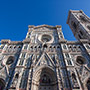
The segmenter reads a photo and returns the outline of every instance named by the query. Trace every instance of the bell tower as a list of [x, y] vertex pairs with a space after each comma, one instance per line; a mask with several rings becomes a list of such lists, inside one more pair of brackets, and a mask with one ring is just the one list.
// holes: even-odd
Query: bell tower
[[71, 10], [70, 9], [67, 21], [67, 23], [71, 29], [74, 35], [77, 40], [83, 39], [87, 39], [90, 40], [90, 19], [87, 15], [86, 16], [82, 10], [77, 11]]

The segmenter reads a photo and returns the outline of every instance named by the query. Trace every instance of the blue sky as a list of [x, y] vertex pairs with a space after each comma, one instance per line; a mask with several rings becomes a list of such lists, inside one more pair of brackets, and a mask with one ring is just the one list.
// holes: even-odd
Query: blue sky
[[68, 12], [70, 9], [74, 10], [78, 10], [82, 9], [86, 15], [87, 14], [90, 18], [90, 0], [0, 0], [0, 40], [5, 39], [9, 39], [13, 41], [17, 41], [22, 40], [24, 39], [28, 30], [28, 25], [40, 25], [44, 24], [53, 25], [60, 25], [62, 26], [62, 30], [66, 39], [69, 40], [75, 40], [75, 39], [69, 27], [66, 23], [68, 14]]

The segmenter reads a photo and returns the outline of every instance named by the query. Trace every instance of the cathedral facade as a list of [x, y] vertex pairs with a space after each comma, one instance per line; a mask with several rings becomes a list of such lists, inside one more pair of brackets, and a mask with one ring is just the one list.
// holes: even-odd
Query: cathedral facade
[[5, 40], [1, 40], [0, 51], [0, 90], [90, 90], [90, 18], [84, 14], [84, 12], [80, 10], [81, 11], [76, 11], [70, 10], [68, 16], [67, 23], [70, 27], [73, 33], [77, 40], [78, 41], [67, 41], [64, 37], [61, 26], [58, 25], [56, 26], [43, 25], [35, 26], [29, 25], [28, 27], [28, 31], [26, 37], [23, 41], [15, 41]]

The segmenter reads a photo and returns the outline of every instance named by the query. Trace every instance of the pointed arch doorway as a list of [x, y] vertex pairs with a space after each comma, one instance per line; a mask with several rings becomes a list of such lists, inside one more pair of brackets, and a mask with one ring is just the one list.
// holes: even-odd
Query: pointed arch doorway
[[51, 68], [47, 67], [43, 67], [39, 69], [34, 73], [33, 78], [32, 85], [32, 89], [30, 90], [57, 90], [57, 82], [56, 77], [54, 72]]

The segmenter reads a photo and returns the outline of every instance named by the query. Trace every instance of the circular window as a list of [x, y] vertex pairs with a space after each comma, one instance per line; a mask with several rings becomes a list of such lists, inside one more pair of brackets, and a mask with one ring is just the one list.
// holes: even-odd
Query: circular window
[[78, 58], [77, 56], [77, 60], [76, 60], [78, 64], [82, 65], [86, 63], [84, 62], [86, 62], [84, 58], [79, 56]]
[[9, 65], [14, 62], [13, 61], [12, 59], [9, 60], [5, 63], [8, 65]]
[[78, 59], [77, 62], [80, 64], [84, 64], [83, 60], [82, 59]]
[[49, 35], [45, 35], [47, 34], [43, 35], [42, 36], [41, 40], [44, 42], [49, 42], [51, 40], [51, 36]]
[[9, 57], [6, 63], [8, 65], [12, 64], [14, 62], [14, 58], [13, 57]]

